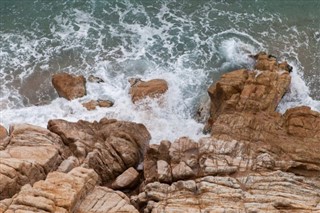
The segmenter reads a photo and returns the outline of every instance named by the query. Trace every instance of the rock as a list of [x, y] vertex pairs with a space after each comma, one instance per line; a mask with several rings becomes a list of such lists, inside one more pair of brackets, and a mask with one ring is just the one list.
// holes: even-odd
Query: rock
[[116, 189], [129, 189], [133, 187], [138, 183], [139, 177], [139, 173], [132, 167], [131, 167], [125, 171], [120, 175], [116, 178], [116, 179], [112, 184], [111, 188]]
[[151, 145], [147, 151], [144, 161], [144, 174], [146, 183], [157, 182], [166, 183], [170, 183], [181, 180], [190, 180], [203, 177], [210, 175], [224, 176], [229, 175], [239, 175], [251, 172], [263, 172], [280, 170], [284, 172], [289, 171], [299, 175], [316, 177], [320, 175], [319, 155], [316, 154], [319, 152], [319, 145], [310, 142], [315, 149], [308, 149], [302, 150], [298, 148], [303, 146], [301, 142], [295, 140], [292, 142], [299, 145], [293, 145], [286, 141], [289, 147], [282, 145], [271, 144], [268, 140], [264, 142], [262, 140], [253, 143], [249, 140], [227, 140], [226, 136], [224, 140], [213, 137], [206, 138], [201, 138], [198, 143], [186, 138], [180, 138], [170, 145], [166, 145], [167, 149], [162, 145]]
[[1, 125], [0, 126], [0, 141], [3, 140], [8, 137], [8, 133], [6, 129], [6, 128]]
[[138, 210], [133, 207], [130, 203], [129, 199], [126, 195], [119, 191], [115, 191], [106, 187], [102, 187], [96, 186], [93, 191], [88, 194], [76, 210], [75, 213], [106, 213], [104, 212], [113, 213], [119, 212], [124, 213], [138, 213]]
[[130, 93], [132, 98], [132, 102], [134, 103], [147, 97], [154, 98], [156, 98], [160, 96], [165, 93], [168, 89], [168, 85], [166, 81], [162, 79], [155, 79], [147, 81], [142, 81], [141, 79], [134, 78], [130, 79], [129, 78], [130, 85], [131, 83]]
[[104, 81], [104, 80], [100, 78], [93, 75], [89, 75], [88, 80], [89, 82], [96, 83], [103, 83]]
[[157, 182], [147, 184], [144, 191], [140, 194], [131, 198], [133, 203], [146, 207], [144, 212], [209, 212], [316, 212], [320, 211], [319, 201], [320, 197], [320, 184], [319, 180], [310, 181], [303, 177], [296, 176], [292, 174], [279, 171], [273, 172], [264, 172], [260, 174], [250, 173], [243, 176], [231, 177], [220, 177], [208, 176], [201, 178], [192, 180], [175, 182], [170, 185]]
[[119, 121], [112, 119], [110, 120], [105, 118], [97, 122], [92, 123], [85, 121], [79, 121], [75, 123], [69, 122], [62, 120], [51, 120], [48, 124], [48, 129], [53, 132], [59, 135], [67, 146], [69, 146], [73, 154], [83, 166], [94, 169], [100, 177], [103, 183], [104, 184], [109, 183], [126, 170], [131, 167], [136, 167], [143, 159], [145, 150], [148, 146], [151, 137], [144, 125], [131, 122]]
[[10, 141], [4, 150], [0, 151], [0, 199], [6, 198], [10, 197], [20, 190], [21, 187], [26, 184], [32, 184], [37, 181], [43, 179], [50, 172], [56, 170], [64, 158], [66, 158], [71, 154], [68, 149], [63, 143], [59, 136], [43, 128], [26, 124], [18, 124], [11, 127], [10, 136]]
[[111, 107], [113, 106], [113, 102], [108, 100], [100, 100], [94, 101], [96, 100], [91, 100], [91, 101], [81, 104], [90, 111], [91, 110], [95, 110], [97, 106], [102, 107]]
[[86, 79], [82, 76], [77, 76], [66, 73], [57, 73], [59, 74], [54, 74], [52, 78], [52, 83], [57, 92], [59, 96], [67, 99], [70, 100], [82, 97], [86, 95]]
[[45, 181], [37, 181], [32, 187], [28, 184], [22, 187], [21, 191], [16, 195], [13, 198], [10, 203], [6, 208], [5, 212], [62, 212], [60, 213], [74, 212], [76, 208], [84, 197], [91, 191], [93, 190], [98, 181], [98, 175], [93, 170], [78, 167], [67, 173], [53, 172], [48, 175]]
[[0, 150], [6, 149], [4, 148], [8, 145], [9, 141], [8, 133], [6, 128], [1, 125], [0, 126]]

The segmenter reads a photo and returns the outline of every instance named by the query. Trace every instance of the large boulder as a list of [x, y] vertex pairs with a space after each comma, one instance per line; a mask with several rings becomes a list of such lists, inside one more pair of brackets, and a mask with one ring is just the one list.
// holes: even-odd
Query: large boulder
[[[234, 71], [224, 74], [218, 82], [210, 86], [208, 90], [211, 102], [210, 107], [210, 116], [205, 131], [210, 132], [212, 124], [216, 121], [218, 117], [222, 114], [237, 112], [247, 112], [254, 113], [265, 112], [269, 113], [274, 112], [280, 101], [290, 85], [291, 78], [288, 71], [281, 69], [279, 64], [273, 59], [261, 59], [263, 55], [258, 57], [257, 61], [256, 70], [249, 70], [243, 69]], [[260, 71], [257, 69], [263, 66]]]
[[75, 123], [62, 120], [51, 120], [48, 124], [48, 129], [53, 132], [59, 135], [67, 146], [69, 146], [73, 154], [77, 159], [79, 163], [86, 167], [94, 169], [100, 177], [103, 183], [109, 183], [126, 170], [131, 167], [137, 167], [138, 165], [143, 159], [146, 148], [148, 147], [151, 136], [144, 125], [131, 122], [119, 121], [112, 119], [103, 118], [98, 122], [91, 123], [86, 121], [79, 121]]
[[52, 78], [52, 83], [57, 92], [59, 96], [67, 99], [70, 100], [82, 97], [86, 95], [86, 79], [82, 76], [77, 76], [66, 73], [57, 73], [59, 74], [54, 74]]
[[133, 79], [129, 79], [130, 85], [131, 83], [130, 93], [132, 98], [132, 102], [134, 103], [147, 97], [154, 98], [158, 98], [168, 90], [168, 85], [166, 81], [162, 79], [155, 79], [147, 81], [142, 81], [141, 79], [137, 78], [131, 78]]
[[10, 141], [4, 150], [0, 151], [0, 199], [10, 197], [20, 190], [21, 187], [26, 184], [32, 184], [37, 181], [45, 178], [46, 174], [57, 169], [61, 162], [71, 154], [63, 143], [59, 136], [43, 128], [27, 124], [18, 124], [11, 127], [10, 136]]

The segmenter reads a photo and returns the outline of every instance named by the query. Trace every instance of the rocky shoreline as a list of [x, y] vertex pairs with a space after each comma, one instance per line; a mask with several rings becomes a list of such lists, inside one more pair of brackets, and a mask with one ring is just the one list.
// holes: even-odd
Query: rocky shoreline
[[[204, 132], [211, 134], [197, 141], [182, 137], [173, 142], [163, 140], [158, 144], [149, 144], [151, 135], [143, 124], [104, 118], [99, 121], [91, 122], [84, 121], [70, 122], [59, 119], [49, 121], [47, 129], [28, 124], [17, 124], [10, 127], [9, 131], [0, 126], [0, 212], [75, 212], [79, 213], [102, 212], [274, 212], [320, 212], [320, 113], [303, 106], [289, 109], [283, 115], [275, 111], [281, 99], [288, 89], [291, 79], [290, 75], [291, 67], [285, 62], [279, 63], [275, 57], [264, 53], [260, 53], [252, 57], [256, 60], [255, 70], [241, 69], [224, 74], [218, 82], [208, 88], [210, 103], [199, 116], [207, 118]], [[161, 95], [167, 91], [168, 87], [167, 83], [161, 79], [146, 81], [139, 79], [130, 79], [133, 104], [146, 97], [161, 99]], [[53, 84], [60, 88], [59, 95], [70, 100], [86, 95], [84, 78], [64, 74], [53, 78]], [[92, 100], [91, 104], [82, 104], [89, 110], [93, 110], [97, 107], [112, 107], [113, 103], [99, 100]], [[73, 89], [68, 88], [62, 89], [70, 84]]]

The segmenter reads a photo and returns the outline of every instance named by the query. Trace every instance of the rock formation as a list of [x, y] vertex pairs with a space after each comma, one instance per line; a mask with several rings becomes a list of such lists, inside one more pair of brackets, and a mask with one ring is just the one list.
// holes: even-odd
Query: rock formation
[[71, 154], [68, 149], [63, 143], [60, 137], [46, 129], [28, 124], [19, 124], [11, 127], [10, 134], [10, 140], [8, 143], [0, 153], [0, 199], [11, 197], [20, 190], [20, 188], [26, 184], [32, 184], [37, 181], [45, 178], [48, 173], [56, 170], [64, 158], [66, 158]]
[[131, 167], [136, 167], [142, 160], [150, 139], [150, 135], [144, 125], [130, 122], [111, 120], [105, 118], [97, 122], [92, 123], [85, 121], [79, 121], [75, 123], [69, 122], [62, 120], [51, 120], [48, 124], [48, 129], [61, 137], [63, 141], [70, 149], [72, 153], [76, 158], [74, 161], [67, 158], [65, 168], [69, 168], [69, 165], [82, 165], [86, 167], [94, 169], [101, 179], [103, 184], [109, 183], [126, 170]]
[[131, 78], [133, 79], [129, 79], [130, 85], [131, 83], [130, 93], [132, 98], [132, 102], [134, 103], [147, 97], [154, 98], [156, 98], [165, 93], [168, 89], [168, 85], [166, 81], [162, 79], [155, 79], [147, 81], [142, 81], [141, 79], [137, 78]]
[[[76, 213], [123, 212], [151, 212], [272, 212], [301, 212], [320, 213], [320, 113], [313, 111], [308, 107], [302, 106], [289, 109], [283, 114], [276, 112], [277, 105], [289, 86], [292, 67], [285, 62], [279, 63], [274, 56], [263, 53], [253, 56], [256, 61], [255, 70], [239, 70], [224, 74], [218, 82], [210, 86], [208, 90], [210, 101], [209, 113], [202, 118], [208, 118], [205, 130], [211, 134], [197, 141], [182, 137], [173, 142], [167, 141], [149, 145], [150, 134], [143, 124], [104, 118], [99, 121], [91, 122], [86, 121], [70, 122], [58, 119], [49, 121], [47, 129], [27, 124], [11, 125], [9, 132], [0, 125], [0, 212], [72, 212]], [[139, 79], [131, 79], [131, 93], [133, 102], [140, 100], [147, 96], [156, 97], [167, 90], [167, 84], [162, 80], [155, 80], [144, 82]]]
[[70, 100], [82, 97], [86, 95], [86, 79], [82, 76], [77, 76], [66, 73], [57, 73], [59, 74], [54, 74], [52, 78], [52, 83], [57, 92], [59, 96], [67, 99]]

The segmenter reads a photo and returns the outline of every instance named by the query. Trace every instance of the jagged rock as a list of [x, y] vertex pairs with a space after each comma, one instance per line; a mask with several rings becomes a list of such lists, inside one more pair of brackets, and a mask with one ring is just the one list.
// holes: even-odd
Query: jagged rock
[[247, 141], [253, 143], [258, 143], [262, 142], [282, 150], [289, 155], [292, 160], [296, 162], [296, 168], [292, 167], [290, 171], [304, 175], [310, 175], [319, 174], [320, 160], [320, 155], [318, 154], [320, 150], [319, 136], [320, 128], [320, 114], [307, 107], [298, 107], [289, 110], [283, 115], [274, 111], [290, 84], [290, 77], [289, 72], [292, 68], [285, 62], [279, 64], [274, 56], [271, 57], [265, 53], [260, 53], [254, 57], [257, 59], [254, 71], [244, 70], [234, 71], [226, 74], [215, 84], [211, 85], [208, 91], [211, 98], [210, 117], [206, 126], [205, 131], [210, 132], [212, 136], [218, 139], [227, 140]]
[[119, 191], [115, 191], [106, 187], [101, 187], [97, 186], [93, 191], [88, 194], [80, 205], [75, 212], [76, 213], [106, 213], [104, 212], [113, 213], [119, 212], [124, 213], [138, 213], [137, 209], [136, 209], [130, 204], [130, 200], [129, 199], [126, 195]]
[[144, 174], [146, 183], [154, 182], [171, 183], [174, 181], [185, 180], [214, 175], [222, 176], [229, 175], [236, 175], [251, 172], [276, 171], [279, 170], [292, 172], [299, 175], [310, 176], [316, 177], [320, 175], [319, 157], [319, 145], [312, 149], [307, 148], [301, 151], [301, 141], [299, 146], [292, 145], [296, 149], [289, 149], [284, 146], [282, 147], [267, 142], [259, 141], [252, 143], [251, 141], [239, 140], [223, 140], [212, 137], [201, 138], [198, 143], [186, 138], [181, 138], [169, 145], [167, 141], [165, 147], [163, 144], [150, 146], [146, 153], [144, 161]]
[[269, 57], [264, 53], [256, 55], [257, 62], [255, 66], [256, 70], [251, 71], [243, 69], [224, 74], [218, 82], [210, 86], [208, 90], [211, 102], [209, 119], [205, 128], [205, 132], [211, 132], [211, 128], [220, 115], [236, 112], [241, 112], [256, 113], [265, 112], [270, 113], [274, 112], [279, 103], [289, 86], [291, 79], [286, 67], [283, 71], [282, 67], [290, 66], [285, 63], [279, 64], [274, 57]]
[[63, 143], [59, 136], [43, 128], [27, 124], [18, 124], [11, 127], [10, 134], [10, 141], [4, 150], [0, 151], [0, 199], [6, 198], [13, 195], [25, 184], [32, 184], [37, 181], [44, 178], [48, 173], [57, 169], [62, 160], [66, 158], [71, 154]]
[[103, 83], [104, 81], [102, 78], [94, 76], [95, 75], [89, 75], [88, 80], [89, 82], [96, 83]]
[[136, 196], [132, 196], [131, 202], [139, 206], [145, 206], [144, 212], [193, 212], [283, 212], [320, 212], [320, 184], [319, 180], [315, 180], [311, 181], [303, 177], [296, 176], [292, 174], [279, 171], [274, 172], [250, 173], [243, 176], [231, 177], [220, 177], [208, 176], [201, 178], [192, 180], [175, 182], [170, 185], [157, 182], [147, 184], [143, 192]]
[[114, 182], [113, 182], [111, 187], [114, 189], [129, 189], [135, 186], [137, 183], [139, 179], [139, 173], [132, 167], [131, 167], [125, 171], [120, 175], [118, 176]]
[[22, 187], [21, 191], [17, 194], [9, 201], [0, 202], [0, 207], [6, 210], [2, 211], [6, 213], [15, 212], [51, 212], [62, 213], [75, 212], [76, 207], [80, 204], [81, 200], [91, 191], [93, 190], [98, 181], [98, 175], [93, 170], [77, 167], [67, 174], [65, 173], [55, 172], [49, 173], [45, 181], [42, 180], [35, 183], [32, 188], [29, 184]]
[[113, 106], [113, 102], [108, 100], [100, 100], [94, 101], [96, 100], [92, 100], [88, 102], [82, 104], [86, 109], [90, 111], [91, 110], [95, 110], [97, 106], [102, 107], [111, 107]]
[[59, 74], [54, 74], [52, 78], [52, 83], [57, 92], [59, 96], [67, 99], [70, 100], [82, 97], [86, 95], [86, 79], [82, 76], [77, 76], [66, 73], [57, 73]]
[[134, 103], [147, 97], [154, 98], [156, 98], [165, 93], [168, 89], [168, 85], [166, 81], [162, 79], [155, 79], [147, 81], [142, 81], [141, 79], [137, 78], [131, 78], [133, 79], [129, 79], [130, 85], [131, 83], [130, 93], [132, 98], [132, 102]]
[[94, 169], [98, 173], [101, 178], [103, 183], [108, 183], [124, 172], [126, 170], [131, 167], [136, 167], [143, 159], [145, 150], [148, 146], [150, 135], [144, 125], [131, 122], [119, 121], [112, 119], [110, 120], [105, 118], [97, 122], [92, 123], [85, 121], [79, 121], [75, 123], [69, 122], [62, 120], [51, 120], [48, 124], [48, 129], [57, 134], [62, 138], [63, 142], [69, 146], [75, 157], [77, 157], [79, 164], [82, 164], [86, 167]]

